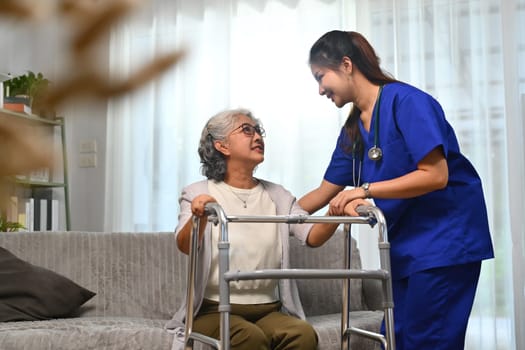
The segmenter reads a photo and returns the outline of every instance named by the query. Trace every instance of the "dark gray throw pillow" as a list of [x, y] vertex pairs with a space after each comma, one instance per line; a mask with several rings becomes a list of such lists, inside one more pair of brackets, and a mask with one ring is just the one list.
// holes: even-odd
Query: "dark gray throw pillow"
[[97, 294], [82, 287], [66, 277], [47, 269], [29, 263], [20, 259], [6, 249], [0, 247], [0, 322], [15, 321], [46, 320], [44, 319], [61, 318], [71, 316], [78, 310], [80, 306]]

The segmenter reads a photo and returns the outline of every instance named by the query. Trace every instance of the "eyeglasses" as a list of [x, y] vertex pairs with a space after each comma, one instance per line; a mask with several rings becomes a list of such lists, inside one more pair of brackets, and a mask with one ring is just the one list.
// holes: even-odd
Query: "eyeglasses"
[[258, 133], [261, 137], [265, 137], [265, 131], [263, 127], [259, 125], [254, 126], [248, 123], [243, 123], [243, 124], [233, 130], [230, 134], [234, 133], [236, 130], [241, 129], [241, 132], [245, 134], [247, 136], [253, 137], [255, 133]]

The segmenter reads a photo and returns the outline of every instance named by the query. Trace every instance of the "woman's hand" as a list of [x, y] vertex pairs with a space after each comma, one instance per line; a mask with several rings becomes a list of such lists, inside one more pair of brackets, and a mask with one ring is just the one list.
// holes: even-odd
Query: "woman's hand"
[[344, 214], [350, 216], [360, 216], [358, 212], [357, 214], [356, 208], [359, 206], [369, 206], [373, 204], [369, 201], [364, 199], [359, 198], [351, 201], [345, 205], [344, 210]]
[[[202, 194], [197, 196], [192, 200], [191, 205], [191, 210], [192, 214], [200, 218], [199, 233], [199, 245], [202, 240], [203, 235], [205, 227], [207, 223], [207, 216], [204, 215], [205, 209], [205, 204], [212, 202], [216, 202], [215, 198], [205, 194]], [[193, 228], [193, 222], [192, 218], [189, 218], [178, 234], [177, 237], [177, 243], [180, 250], [185, 254], [189, 254], [189, 249], [191, 233]]]
[[191, 207], [192, 214], [196, 216], [201, 217], [204, 215], [205, 209], [205, 205], [208, 203], [212, 202], [216, 202], [215, 198], [209, 195], [205, 194], [201, 194], [196, 197], [192, 200]]
[[329, 215], [334, 216], [341, 216], [345, 215], [345, 208], [347, 204], [354, 200], [358, 199], [362, 199], [364, 196], [364, 190], [358, 187], [349, 190], [345, 190], [338, 193], [329, 203]]

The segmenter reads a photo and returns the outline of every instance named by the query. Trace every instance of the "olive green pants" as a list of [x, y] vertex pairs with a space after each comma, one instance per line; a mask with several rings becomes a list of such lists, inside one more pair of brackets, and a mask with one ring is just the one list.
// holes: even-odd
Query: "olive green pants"
[[[232, 304], [232, 310], [230, 314], [230, 341], [231, 349], [238, 350], [246, 350], [271, 349], [278, 350], [285, 349], [316, 350], [318, 341], [316, 332], [310, 324], [300, 319], [279, 312], [281, 306], [280, 302], [265, 304], [252, 304], [248, 305]], [[194, 320], [193, 331], [218, 339], [220, 338], [220, 315], [217, 302], [205, 299], [198, 314]]]

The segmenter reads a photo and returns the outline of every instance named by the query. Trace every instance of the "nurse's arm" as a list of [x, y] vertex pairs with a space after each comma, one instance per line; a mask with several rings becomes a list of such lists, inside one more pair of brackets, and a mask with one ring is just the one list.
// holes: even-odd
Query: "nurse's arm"
[[311, 214], [322, 208], [327, 205], [330, 200], [339, 192], [344, 189], [344, 186], [335, 185], [325, 180], [323, 180], [319, 187], [313, 190], [302, 197], [298, 202], [301, 207], [309, 213]]
[[442, 189], [446, 187], [448, 182], [448, 166], [441, 146], [434, 149], [425, 156], [417, 165], [417, 169], [400, 177], [388, 180], [370, 183], [369, 191], [372, 198], [383, 198], [387, 199], [394, 198], [410, 198], [420, 196], [433, 191]]

